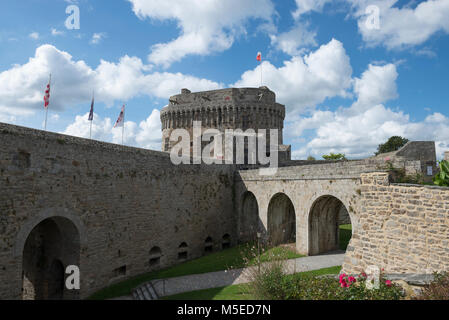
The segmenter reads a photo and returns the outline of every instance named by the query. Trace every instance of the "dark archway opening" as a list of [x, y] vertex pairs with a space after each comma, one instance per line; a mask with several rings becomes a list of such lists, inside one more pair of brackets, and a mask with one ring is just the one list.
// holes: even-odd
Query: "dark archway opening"
[[149, 253], [149, 264], [151, 268], [159, 267], [162, 254], [162, 252], [160, 248], [156, 246], [151, 249]]
[[213, 239], [210, 237], [208, 237], [205, 241], [205, 245], [204, 250], [206, 254], [214, 252], [213, 251]]
[[77, 299], [78, 292], [65, 290], [65, 268], [69, 265], [74, 265], [79, 266], [80, 246], [80, 242], [79, 233], [76, 227], [70, 220], [60, 217], [55, 217], [44, 220], [40, 223], [30, 232], [24, 245], [22, 265], [22, 299], [28, 300]]
[[296, 243], [296, 218], [293, 204], [288, 196], [282, 193], [274, 195], [269, 204], [268, 211], [268, 235], [269, 245], [276, 246], [282, 244]]
[[246, 192], [243, 197], [242, 208], [242, 214], [240, 218], [240, 240], [243, 242], [253, 241], [256, 239], [257, 233], [259, 230], [259, 211], [258, 204], [256, 198], [252, 192]]
[[324, 196], [316, 200], [311, 209], [309, 216], [309, 255], [316, 255], [338, 250], [346, 250], [346, 248], [352, 235], [352, 231], [351, 220], [347, 209], [342, 202], [338, 198], [331, 196]]
[[229, 249], [231, 246], [231, 238], [229, 234], [225, 234], [222, 239], [222, 249]]
[[188, 259], [188, 246], [186, 242], [183, 242], [179, 245], [178, 250], [178, 260], [180, 261], [184, 261]]

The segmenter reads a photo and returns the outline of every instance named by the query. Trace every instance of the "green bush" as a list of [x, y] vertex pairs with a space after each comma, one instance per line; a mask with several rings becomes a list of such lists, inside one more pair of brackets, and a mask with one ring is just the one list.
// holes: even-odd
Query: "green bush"
[[433, 180], [435, 185], [442, 186], [449, 186], [449, 161], [445, 160], [443, 160], [439, 162], [439, 166], [440, 170], [438, 174], [436, 174]]
[[340, 282], [333, 277], [304, 275], [302, 274], [290, 275], [286, 275], [279, 271], [273, 269], [272, 272], [261, 274], [256, 285], [252, 285], [253, 292], [252, 293], [256, 298], [266, 300], [400, 300], [404, 295], [402, 288], [399, 286], [381, 278], [378, 289], [367, 289], [366, 284], [366, 278], [363, 276], [354, 277], [340, 276]]
[[328, 155], [322, 155], [323, 159], [328, 160], [347, 160], [345, 156], [345, 154], [340, 154], [342, 153], [337, 154], [331, 153]]
[[[258, 249], [254, 246], [252, 249], [245, 252], [246, 256], [245, 258], [248, 269], [245, 269], [246, 276], [249, 280], [249, 290], [256, 299], [269, 300], [282, 300], [286, 294], [285, 289], [286, 286], [285, 281], [286, 276], [285, 269], [288, 256], [287, 252], [282, 250], [266, 250], [268, 248]], [[262, 261], [261, 257], [264, 257], [264, 261]]]

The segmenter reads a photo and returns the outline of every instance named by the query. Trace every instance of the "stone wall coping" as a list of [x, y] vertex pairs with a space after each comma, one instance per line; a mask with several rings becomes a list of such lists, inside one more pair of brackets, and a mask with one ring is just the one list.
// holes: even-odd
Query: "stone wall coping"
[[417, 187], [422, 188], [435, 189], [448, 191], [449, 189], [449, 187], [436, 186], [428, 185], [415, 184], [397, 183], [392, 183], [389, 185], [394, 186], [411, 187]]
[[324, 176], [326, 177], [321, 176], [319, 177], [315, 176], [300, 178], [275, 177], [273, 178], [268, 177], [264, 176], [260, 176], [260, 178], [242, 178], [241, 176], [237, 175], [235, 177], [235, 181], [297, 181], [306, 180], [304, 181], [313, 180], [360, 180], [360, 176], [359, 175], [347, 176]]
[[27, 136], [31, 136], [45, 140], [60, 141], [61, 144], [74, 144], [82, 146], [86, 146], [121, 152], [125, 152], [160, 157], [166, 159], [170, 159], [170, 154], [165, 152], [146, 149], [135, 147], [125, 146], [117, 144], [88, 139], [52, 132], [19, 126], [3, 123], [0, 122], [0, 136], [6, 134]]

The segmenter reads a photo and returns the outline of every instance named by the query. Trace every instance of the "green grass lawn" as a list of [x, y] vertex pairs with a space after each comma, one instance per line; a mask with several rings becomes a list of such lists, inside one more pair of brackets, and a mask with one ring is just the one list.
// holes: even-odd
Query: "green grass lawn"
[[[110, 286], [92, 295], [89, 299], [97, 300], [101, 300], [124, 296], [131, 294], [131, 290], [143, 283], [155, 279], [169, 278], [193, 274], [198, 274], [231, 269], [240, 268], [245, 266], [245, 257], [249, 257], [247, 253], [251, 250], [251, 245], [245, 244], [218, 252], [210, 254], [194, 260], [162, 270], [152, 272], [138, 276]], [[261, 262], [267, 261], [271, 255], [279, 255], [288, 259], [298, 258], [304, 256], [284, 247], [277, 247], [268, 250], [261, 255]], [[250, 257], [250, 264], [256, 264], [258, 260], [254, 257]]]
[[[218, 288], [208, 289], [178, 294], [161, 298], [161, 300], [254, 300], [254, 297], [251, 295], [247, 284], [239, 284]], [[327, 268], [311, 271], [299, 273], [295, 275], [290, 275], [286, 277], [294, 277], [300, 275], [310, 275], [314, 276], [332, 274], [339, 274], [341, 267], [339, 266]]]
[[339, 227], [340, 231], [339, 229], [340, 234], [339, 235], [340, 237], [339, 242], [341, 251], [342, 250], [346, 250], [347, 247], [352, 236], [352, 226], [351, 224], [348, 224], [344, 225], [340, 225]]

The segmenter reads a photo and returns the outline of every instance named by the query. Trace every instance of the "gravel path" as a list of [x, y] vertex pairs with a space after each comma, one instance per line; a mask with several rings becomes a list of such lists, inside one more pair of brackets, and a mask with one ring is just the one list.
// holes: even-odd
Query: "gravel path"
[[[228, 271], [222, 271], [184, 276], [166, 279], [152, 280], [153, 284], [160, 296], [168, 296], [181, 293], [206, 289], [222, 287], [236, 284], [240, 284], [249, 282], [244, 275], [248, 274], [242, 269], [235, 269]], [[336, 252], [324, 255], [306, 257], [288, 260], [286, 266], [286, 272], [290, 274], [342, 265], [344, 257], [344, 252]]]

